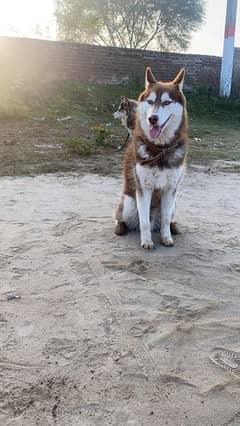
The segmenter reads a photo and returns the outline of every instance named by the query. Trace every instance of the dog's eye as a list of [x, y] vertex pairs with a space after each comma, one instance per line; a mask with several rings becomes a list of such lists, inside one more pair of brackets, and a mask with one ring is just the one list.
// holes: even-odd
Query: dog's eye
[[171, 104], [171, 101], [167, 100], [163, 102], [163, 106], [166, 106]]
[[150, 99], [148, 100], [147, 101], [149, 105], [153, 105], [155, 103]]

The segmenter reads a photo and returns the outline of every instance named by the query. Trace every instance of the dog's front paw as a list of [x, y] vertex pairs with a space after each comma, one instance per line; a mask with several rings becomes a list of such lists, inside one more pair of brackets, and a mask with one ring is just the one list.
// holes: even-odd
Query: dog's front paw
[[174, 242], [172, 238], [173, 237], [161, 237], [161, 241], [162, 245], [167, 246], [165, 247], [170, 247], [174, 246]]
[[178, 226], [176, 222], [171, 222], [170, 226], [171, 234], [173, 235], [177, 235], [181, 234], [181, 231], [180, 231]]
[[155, 248], [154, 245], [153, 241], [151, 240], [142, 240], [141, 243], [141, 247], [145, 249], [151, 250]]

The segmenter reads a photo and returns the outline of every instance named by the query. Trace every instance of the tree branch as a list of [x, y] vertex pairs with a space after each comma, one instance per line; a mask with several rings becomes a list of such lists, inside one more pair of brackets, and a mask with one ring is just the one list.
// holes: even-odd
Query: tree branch
[[161, 27], [161, 12], [160, 12], [156, 23], [154, 31], [152, 33], [145, 44], [140, 47], [141, 49], [146, 50], [146, 49], [160, 31]]

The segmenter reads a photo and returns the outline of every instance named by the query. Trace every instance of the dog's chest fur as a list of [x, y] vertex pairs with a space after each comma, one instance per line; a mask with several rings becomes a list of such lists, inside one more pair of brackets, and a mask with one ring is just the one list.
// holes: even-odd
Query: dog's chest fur
[[[185, 148], [184, 144], [179, 145], [165, 156], [163, 151], [157, 151], [156, 156], [160, 155], [159, 160], [155, 161], [156, 157], [152, 157], [151, 150], [148, 153], [148, 146], [143, 143], [137, 144], [136, 145], [136, 173], [142, 188], [147, 187], [152, 190], [159, 189], [164, 191], [177, 186], [183, 174], [183, 168], [184, 170], [183, 162], [185, 155]], [[144, 162], [149, 162], [149, 164], [144, 165]]]
[[152, 191], [157, 189], [163, 192], [172, 188], [176, 188], [182, 177], [184, 173], [184, 165], [174, 168], [169, 169], [165, 168], [161, 169], [159, 167], [155, 167], [143, 166], [138, 162], [136, 165], [136, 173], [138, 180], [139, 178], [140, 185], [142, 189], [147, 188], [151, 189]]

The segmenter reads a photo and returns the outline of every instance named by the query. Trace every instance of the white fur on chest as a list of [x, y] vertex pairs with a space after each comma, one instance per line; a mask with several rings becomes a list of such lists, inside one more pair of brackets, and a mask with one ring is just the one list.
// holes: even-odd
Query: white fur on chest
[[174, 168], [164, 169], [160, 169], [156, 167], [151, 168], [147, 166], [143, 166], [138, 163], [136, 166], [136, 173], [140, 182], [142, 189], [147, 188], [152, 190], [159, 189], [162, 191], [175, 190], [182, 178], [184, 173], [184, 165]]

